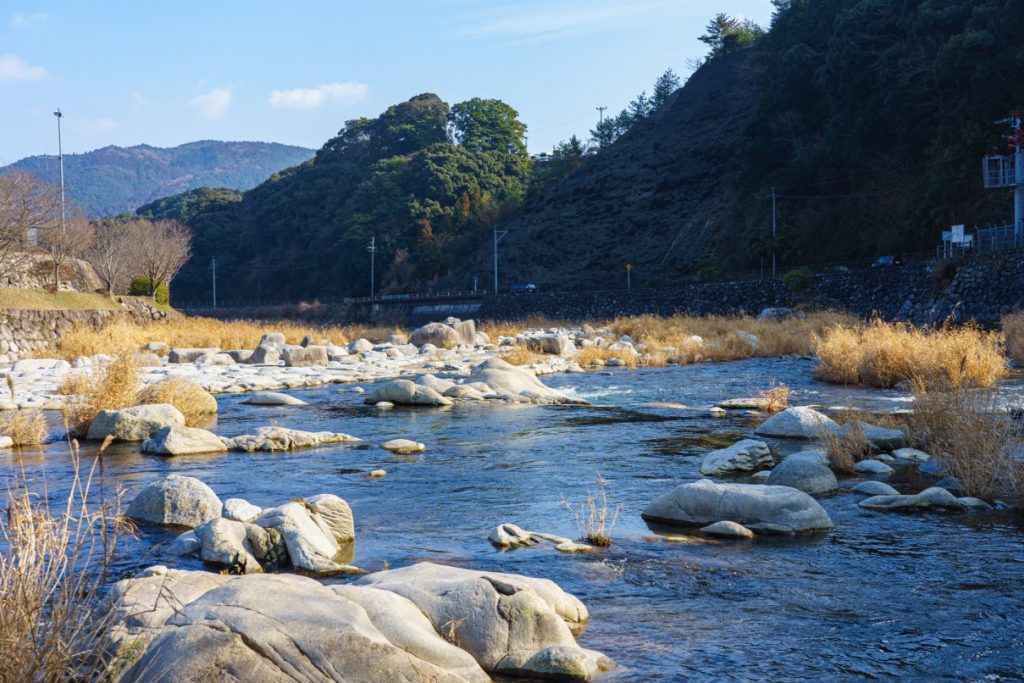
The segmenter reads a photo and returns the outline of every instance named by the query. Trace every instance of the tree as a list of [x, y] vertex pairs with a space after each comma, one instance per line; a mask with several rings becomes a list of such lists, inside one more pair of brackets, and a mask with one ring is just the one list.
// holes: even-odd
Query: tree
[[522, 158], [527, 158], [527, 151], [524, 139], [527, 127], [518, 118], [518, 113], [513, 107], [498, 99], [474, 98], [457, 104], [451, 110], [450, 121], [454, 139], [460, 144], [475, 151], [492, 151], [504, 155]]
[[[449, 112], [449, 106], [435, 94], [427, 93], [416, 96], [405, 102], [390, 107], [371, 125], [371, 141], [381, 158], [409, 154], [433, 144], [448, 141], [447, 129]], [[353, 131], [362, 135], [363, 130]]]
[[732, 17], [724, 13], [719, 13], [707, 24], [706, 33], [697, 39], [709, 46], [709, 57], [725, 54], [753, 45], [764, 35], [764, 31], [760, 26], [748, 19], [743, 19]]
[[678, 90], [681, 84], [680, 79], [670, 67], [657, 79], [654, 85], [653, 94], [651, 100], [654, 110], [662, 107], [673, 93]]
[[592, 141], [598, 149], [603, 149], [612, 144], [618, 138], [618, 130], [616, 117], [609, 117], [601, 120], [590, 132]]
[[125, 289], [136, 244], [141, 238], [138, 220], [119, 217], [110, 217], [94, 222], [95, 238], [85, 257], [103, 282], [107, 293], [111, 295]]
[[0, 277], [8, 276], [18, 271], [31, 256], [32, 241], [30, 231], [41, 231], [60, 220], [59, 193], [51, 186], [45, 184], [29, 173], [14, 170], [0, 174]]
[[153, 222], [142, 220], [138, 223], [139, 229], [134, 242], [134, 258], [138, 268], [150, 281], [150, 291], [155, 293], [161, 284], [169, 283], [191, 256], [191, 233], [188, 228], [174, 221], [164, 220]]
[[84, 255], [92, 242], [94, 234], [93, 228], [85, 216], [76, 212], [65, 221], [52, 221], [46, 227], [39, 230], [38, 237], [39, 244], [49, 253], [53, 266], [53, 280], [52, 285], [56, 291], [60, 286], [60, 271], [71, 259], [78, 258]]

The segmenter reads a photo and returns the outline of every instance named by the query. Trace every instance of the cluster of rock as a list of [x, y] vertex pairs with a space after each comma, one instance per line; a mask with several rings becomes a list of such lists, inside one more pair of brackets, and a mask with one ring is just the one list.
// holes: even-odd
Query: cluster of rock
[[398, 569], [369, 574], [351, 583], [326, 585], [302, 576], [261, 574], [235, 576], [152, 567], [136, 578], [121, 581], [113, 587], [114, 622], [109, 649], [119, 654], [120, 681], [147, 681], [155, 670], [169, 683], [204, 680], [273, 681], [298, 680], [367, 681], [420, 680], [483, 683], [495, 675], [591, 682], [613, 665], [602, 653], [578, 647], [575, 638], [590, 618], [584, 604], [549, 580], [422, 563]]
[[584, 543], [580, 543], [568, 538], [546, 533], [526, 530], [513, 523], [504, 523], [499, 525], [489, 534], [488, 539], [495, 547], [505, 550], [539, 545], [543, 541], [549, 541], [555, 545], [557, 551], [568, 553], [588, 552], [594, 550], [593, 546]]

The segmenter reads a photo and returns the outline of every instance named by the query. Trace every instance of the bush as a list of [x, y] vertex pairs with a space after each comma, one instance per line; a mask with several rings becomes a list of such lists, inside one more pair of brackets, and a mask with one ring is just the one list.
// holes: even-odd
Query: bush
[[1001, 323], [1002, 330], [1005, 338], [1006, 348], [1008, 354], [1011, 359], [1019, 361], [1024, 361], [1024, 312], [1017, 312], [1003, 316]]
[[81, 435], [87, 432], [89, 425], [97, 414], [103, 410], [124, 408], [135, 405], [139, 386], [138, 364], [134, 351], [122, 351], [99, 370], [84, 393], [76, 396], [65, 405], [65, 416], [69, 430], [76, 435]]
[[812, 271], [805, 266], [791, 270], [783, 275], [783, 282], [793, 293], [798, 294], [808, 291], [814, 283], [814, 276]]
[[136, 399], [137, 404], [170, 404], [179, 410], [185, 418], [187, 426], [201, 426], [209, 416], [217, 413], [217, 401], [205, 390], [193, 380], [181, 377], [174, 377], [166, 379], [144, 388], [139, 393]]
[[0, 416], [0, 435], [10, 436], [14, 446], [36, 446], [44, 443], [46, 434], [46, 422], [43, 413], [38, 410], [16, 410]]
[[[131, 280], [129, 292], [131, 296], [153, 296], [153, 292], [149, 278], [143, 277], [136, 277]], [[158, 304], [165, 305], [169, 305], [169, 289], [166, 283], [161, 283], [157, 287], [154, 299]]]

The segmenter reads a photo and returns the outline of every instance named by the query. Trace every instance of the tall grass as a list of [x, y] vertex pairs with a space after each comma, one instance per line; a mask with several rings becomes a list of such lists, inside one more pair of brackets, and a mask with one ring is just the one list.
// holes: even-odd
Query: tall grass
[[0, 518], [0, 681], [61, 681], [98, 679], [106, 669], [101, 642], [109, 624], [109, 611], [102, 606], [102, 591], [118, 539], [131, 532], [132, 526], [120, 513], [120, 495], [96, 502], [92, 487], [97, 459], [86, 473], [81, 466], [77, 446], [71, 443], [71, 456], [75, 471], [68, 496], [51, 507], [45, 487], [34, 491], [26, 474], [7, 491], [4, 514]]
[[93, 418], [102, 410], [116, 409], [135, 405], [139, 387], [138, 363], [133, 350], [123, 350], [97, 370], [83, 393], [69, 397], [65, 405], [65, 418], [71, 432], [76, 435], [83, 435], [87, 430]]
[[616, 524], [621, 505], [617, 506], [613, 509], [609, 509], [606, 491], [606, 480], [599, 476], [597, 480], [598, 489], [597, 493], [588, 493], [586, 500], [579, 504], [572, 504], [563, 497], [560, 503], [572, 513], [578, 528], [580, 539], [598, 547], [607, 547], [612, 544], [611, 533]]
[[8, 414], [0, 414], [0, 434], [11, 438], [14, 446], [36, 446], [44, 443], [46, 435], [46, 422], [43, 413], [38, 410], [18, 410], [6, 412]]
[[209, 417], [217, 412], [217, 401], [204, 389], [192, 379], [181, 377], [172, 377], [146, 387], [141, 390], [134, 399], [135, 404], [170, 404], [179, 410], [185, 418], [186, 426], [197, 426], [203, 424]]
[[1005, 340], [1007, 354], [1012, 359], [1018, 361], [1024, 361], [1024, 312], [1019, 311], [1014, 313], [1003, 316], [1001, 323], [1001, 327]]
[[865, 435], [860, 422], [855, 420], [850, 422], [841, 430], [822, 430], [821, 436], [825, 449], [826, 457], [831, 468], [837, 472], [847, 474], [853, 473], [855, 465], [860, 461], [870, 457], [872, 453], [872, 447]]
[[931, 328], [920, 329], [908, 324], [875, 320], [864, 326], [834, 325], [813, 340], [819, 361], [814, 376], [829, 382], [889, 388], [903, 381], [913, 382], [927, 389], [946, 389], [964, 387], [988, 387], [1005, 374], [1002, 335], [984, 331], [972, 326]]

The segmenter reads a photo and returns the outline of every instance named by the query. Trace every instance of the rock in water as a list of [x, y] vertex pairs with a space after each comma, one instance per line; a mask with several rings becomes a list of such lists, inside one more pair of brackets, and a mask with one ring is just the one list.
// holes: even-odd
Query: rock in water
[[402, 455], [406, 455], [425, 451], [425, 445], [421, 443], [405, 439], [393, 439], [381, 444], [382, 448], [391, 452]]
[[203, 482], [195, 478], [174, 474], [170, 474], [165, 479], [150, 484], [141, 490], [129, 505], [128, 516], [136, 521], [144, 523], [194, 528], [211, 519], [220, 517], [222, 510], [222, 503], [215, 493]]
[[833, 524], [826, 510], [809, 495], [792, 487], [749, 484], [721, 484], [705, 479], [681, 485], [649, 504], [641, 515], [646, 521], [683, 526], [702, 526], [724, 520], [731, 520], [758, 532], [791, 534], [831, 529]]
[[872, 480], [861, 482], [852, 488], [852, 491], [858, 493], [869, 496], [895, 496], [900, 495], [896, 489], [889, 485], [882, 482]]
[[343, 499], [333, 494], [323, 493], [305, 499], [305, 503], [312, 512], [323, 520], [334, 539], [340, 546], [355, 541], [354, 517], [349, 504]]
[[894, 469], [885, 463], [878, 460], [870, 459], [858, 461], [854, 466], [854, 471], [861, 474], [867, 474], [879, 476], [887, 476], [894, 473]]
[[144, 442], [140, 450], [144, 453], [172, 456], [225, 452], [227, 448], [220, 437], [206, 430], [196, 428], [177, 426], [163, 427], [149, 439]]
[[445, 406], [452, 405], [452, 400], [441, 395], [436, 391], [427, 386], [419, 385], [409, 380], [392, 380], [376, 388], [364, 399], [365, 403], [372, 405], [383, 402], [402, 405]]
[[765, 466], [771, 466], [774, 461], [768, 446], [764, 442], [750, 439], [744, 439], [726, 448], [713, 451], [703, 457], [700, 467], [701, 474], [712, 476], [719, 476], [739, 472], [755, 471]]
[[251, 394], [239, 403], [250, 405], [266, 405], [275, 406], [288, 405], [303, 406], [308, 405], [306, 402], [294, 396], [280, 392], [266, 391], [259, 391]]
[[278, 507], [265, 509], [255, 523], [265, 528], [276, 529], [283, 537], [292, 565], [296, 568], [319, 574], [331, 574], [347, 571], [348, 567], [336, 559], [341, 548], [334, 539], [330, 529], [326, 524], [322, 526], [312, 517], [308, 509], [300, 503], [291, 502]]
[[959, 510], [966, 508], [966, 504], [945, 489], [937, 487], [931, 487], [915, 495], [876, 495], [860, 501], [859, 505], [864, 508], [881, 511], [906, 511], [927, 510], [937, 508]]
[[461, 344], [462, 338], [458, 331], [450, 326], [443, 323], [429, 323], [417, 329], [410, 335], [409, 342], [418, 347], [422, 347], [427, 344], [431, 344], [439, 348], [449, 349]]
[[150, 438], [154, 433], [163, 428], [172, 426], [185, 427], [185, 417], [174, 406], [167, 404], [150, 404], [121, 409], [99, 411], [88, 427], [87, 438], [91, 440], [101, 440], [109, 436], [122, 441], [143, 441]]
[[800, 406], [790, 408], [775, 414], [755, 429], [755, 434], [768, 437], [802, 439], [817, 439], [821, 437], [823, 432], [837, 432], [840, 428], [831, 418], [809, 407]]
[[838, 483], [834, 474], [826, 463], [825, 455], [819, 451], [802, 451], [788, 456], [772, 470], [766, 481], [767, 485], [789, 486], [814, 496], [830, 493], [838, 489]]
[[725, 538], [748, 539], [754, 538], [754, 533], [749, 529], [735, 522], [724, 520], [704, 527], [700, 529], [702, 533], [713, 536]]

